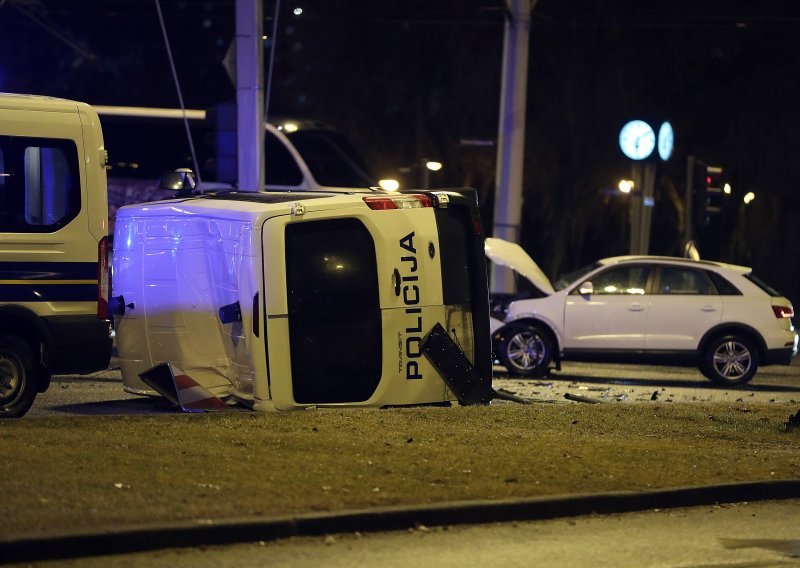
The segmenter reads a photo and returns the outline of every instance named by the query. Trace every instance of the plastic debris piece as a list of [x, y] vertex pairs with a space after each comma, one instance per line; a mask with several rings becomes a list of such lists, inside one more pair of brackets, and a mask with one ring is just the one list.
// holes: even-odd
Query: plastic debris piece
[[605, 401], [595, 398], [582, 396], [580, 395], [576, 395], [569, 393], [565, 393], [564, 396], [565, 399], [577, 402], [582, 402], [592, 404], [604, 403]]

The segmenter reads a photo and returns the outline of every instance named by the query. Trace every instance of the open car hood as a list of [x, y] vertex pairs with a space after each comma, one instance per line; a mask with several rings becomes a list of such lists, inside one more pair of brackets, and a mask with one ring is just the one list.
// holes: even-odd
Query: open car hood
[[523, 276], [544, 293], [550, 295], [555, 291], [550, 281], [526, 252], [518, 244], [501, 239], [491, 237], [485, 239], [485, 254], [492, 262], [509, 268]]

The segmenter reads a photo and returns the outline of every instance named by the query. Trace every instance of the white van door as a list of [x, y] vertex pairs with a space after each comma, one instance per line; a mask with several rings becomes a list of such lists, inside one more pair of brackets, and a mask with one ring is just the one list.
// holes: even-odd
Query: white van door
[[449, 399], [446, 385], [422, 353], [422, 337], [439, 321], [457, 334], [471, 336], [471, 330], [462, 330], [468, 317], [447, 315], [454, 310], [444, 306], [437, 226], [433, 208], [372, 210], [361, 202], [347, 208], [271, 218], [264, 225], [262, 235], [266, 321], [266, 347], [271, 398], [279, 410], [305, 405], [358, 403], [377, 406], [439, 402]]

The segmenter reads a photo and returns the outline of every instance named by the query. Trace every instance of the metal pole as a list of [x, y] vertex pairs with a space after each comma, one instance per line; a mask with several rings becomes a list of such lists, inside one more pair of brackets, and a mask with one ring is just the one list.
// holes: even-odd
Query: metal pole
[[684, 216], [685, 214], [684, 225], [684, 246], [693, 241], [693, 189], [693, 182], [694, 172], [696, 164], [696, 160], [694, 156], [690, 155], [687, 160], [687, 171]]
[[629, 254], [634, 255], [639, 254], [641, 246], [641, 233], [640, 229], [642, 212], [642, 202], [643, 178], [641, 165], [638, 161], [633, 161], [631, 167], [631, 175], [634, 186], [634, 190], [629, 194], [630, 200], [630, 231]]
[[651, 223], [652, 213], [654, 206], [655, 163], [651, 161], [644, 164], [642, 203], [639, 249], [638, 254], [649, 255], [649, 244], [651, 232]]
[[[505, 28], [497, 158], [496, 188], [493, 235], [514, 242], [519, 242], [522, 201], [522, 184], [527, 92], [527, 77], [530, 23], [530, 13], [537, 0], [506, 0], [508, 13]], [[514, 292], [513, 274], [495, 264], [491, 274], [491, 289], [496, 292]]]
[[238, 187], [241, 191], [261, 191], [264, 186], [264, 114], [262, 31], [263, 27], [262, 4], [261, 0], [236, 0], [236, 59], [237, 131]]

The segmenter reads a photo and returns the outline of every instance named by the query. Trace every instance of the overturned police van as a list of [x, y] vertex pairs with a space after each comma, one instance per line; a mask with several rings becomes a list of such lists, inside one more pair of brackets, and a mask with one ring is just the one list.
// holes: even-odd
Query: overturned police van
[[146, 376], [159, 365], [170, 364], [216, 397], [258, 410], [286, 410], [315, 406], [384, 406], [462, 402], [488, 402], [492, 397], [488, 293], [482, 231], [474, 189], [398, 192], [372, 190], [341, 192], [227, 192], [194, 194], [179, 182], [175, 199], [123, 207], [118, 211], [114, 239], [112, 308], [116, 311], [116, 341], [125, 390], [139, 394], [156, 394]]

